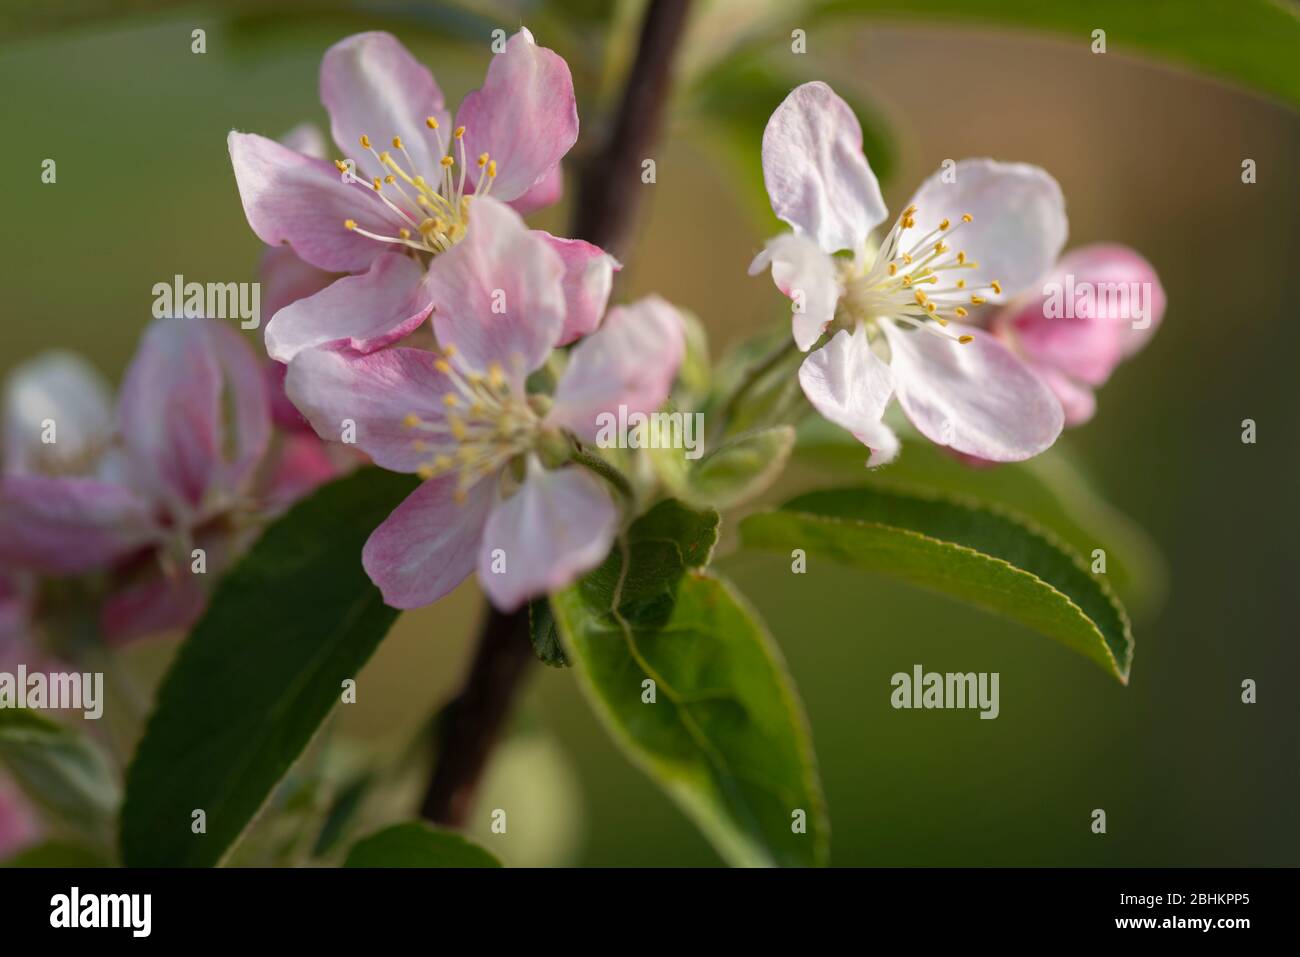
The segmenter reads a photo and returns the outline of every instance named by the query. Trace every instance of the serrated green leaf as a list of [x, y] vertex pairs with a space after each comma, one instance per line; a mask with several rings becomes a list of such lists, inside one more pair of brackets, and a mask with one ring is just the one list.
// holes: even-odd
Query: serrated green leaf
[[[687, 537], [675, 543], [662, 533], [691, 512], [674, 502], [660, 505], [639, 530], [639, 521], [602, 566], [575, 585], [551, 597], [561, 638], [589, 702], [626, 753], [669, 793], [730, 863], [746, 866], [824, 864], [829, 830], [806, 720], [781, 656], [756, 616], [724, 581], [702, 572], [686, 572], [686, 566], [708, 558], [704, 539]], [[653, 681], [654, 703], [645, 702], [646, 681]]]
[[[415, 478], [368, 467], [321, 488], [277, 520], [219, 585], [206, 612], [180, 650], [158, 694], [158, 703], [129, 771], [121, 831], [123, 858], [130, 866], [204, 866], [216, 864], [241, 833], [341, 696], [343, 679], [355, 679], [399, 613], [386, 605], [360, 565], [360, 552], [368, 535], [417, 484]], [[206, 834], [192, 833], [191, 814], [200, 809], [206, 813]]]
[[1101, 0], [990, 0], [976, 4], [966, 0], [832, 0], [817, 5], [812, 22], [847, 16], [892, 16], [915, 20], [938, 19], [982, 25], [1016, 26], [1053, 31], [1073, 38], [1084, 49], [1090, 49], [1093, 29], [1105, 29], [1108, 54], [1154, 55], [1236, 81], [1300, 104], [1300, 31], [1294, 5], [1265, 0]]
[[1090, 658], [1126, 684], [1134, 650], [1128, 617], [1106, 583], [1093, 577], [1080, 557], [1063, 542], [1024, 519], [968, 501], [870, 487], [817, 492], [798, 497], [778, 510], [751, 515], [741, 522], [741, 539], [746, 546], [786, 552], [799, 547], [810, 556], [822, 556], [955, 597], [1020, 622]]
[[0, 708], [0, 764], [8, 768], [24, 793], [62, 823], [96, 841], [109, 842], [114, 818], [121, 798], [120, 785], [103, 750], [86, 735], [28, 709]]
[[498, 868], [502, 866], [500, 861], [485, 849], [457, 833], [436, 828], [422, 822], [413, 821], [387, 827], [357, 842], [351, 849], [344, 863], [347, 868]]

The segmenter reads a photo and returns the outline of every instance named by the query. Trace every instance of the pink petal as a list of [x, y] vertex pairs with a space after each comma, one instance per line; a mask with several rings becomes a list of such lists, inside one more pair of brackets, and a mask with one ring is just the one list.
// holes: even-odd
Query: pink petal
[[[330, 116], [333, 139], [345, 156], [353, 159], [367, 180], [391, 172], [359, 144], [362, 134], [369, 136], [375, 153], [389, 151], [410, 176], [421, 175], [433, 178], [444, 150], [438, 147], [440, 133], [444, 144], [448, 143], [451, 133], [443, 96], [430, 71], [417, 61], [396, 38], [385, 32], [368, 32], [350, 36], [330, 47], [323, 57], [320, 73], [320, 97]], [[399, 136], [416, 169], [409, 169], [404, 155], [392, 145], [393, 138]], [[425, 120], [432, 115], [440, 122], [440, 131], [429, 130]]]
[[474, 570], [477, 548], [494, 496], [495, 481], [485, 480], [470, 489], [463, 504], [455, 500], [457, 476], [450, 474], [426, 481], [401, 503], [371, 535], [363, 549], [362, 562], [369, 577], [380, 589], [387, 604], [397, 608], [413, 608], [433, 603], [448, 593]]
[[897, 455], [899, 444], [896, 436], [882, 420], [894, 387], [890, 366], [880, 359], [871, 348], [865, 326], [859, 325], [853, 333], [841, 329], [825, 346], [809, 355], [800, 366], [799, 379], [805, 395], [822, 416], [850, 432], [872, 451], [869, 462], [872, 467], [887, 464]]
[[891, 349], [890, 363], [900, 404], [916, 428], [934, 442], [991, 461], [1020, 461], [1042, 452], [1054, 442], [1063, 427], [1063, 413], [1058, 399], [1029, 369], [989, 333], [972, 329], [974, 340], [964, 344], [919, 329], [905, 331], [890, 321], [880, 322]]
[[273, 316], [287, 305], [321, 291], [339, 278], [339, 274], [319, 269], [298, 257], [292, 248], [287, 246], [276, 246], [265, 250], [259, 265], [258, 275], [261, 286], [261, 307], [264, 315]]
[[11, 476], [0, 480], [0, 563], [56, 574], [77, 573], [100, 568], [159, 538], [160, 533], [151, 516], [148, 503], [128, 487], [98, 479], [33, 476]]
[[450, 380], [435, 369], [435, 355], [424, 350], [396, 347], [365, 355], [338, 350], [316, 349], [300, 352], [290, 364], [286, 384], [287, 394], [324, 440], [341, 441], [347, 421], [354, 423], [356, 446], [371, 456], [378, 465], [396, 472], [414, 472], [432, 459], [432, 453], [419, 449], [417, 440], [429, 440], [435, 437], [404, 422], [411, 413], [430, 425], [443, 422], [446, 408], [442, 400], [452, 389]]
[[509, 201], [508, 205], [523, 216], [557, 203], [562, 197], [564, 189], [564, 176], [561, 164], [557, 164], [531, 188], [518, 198]]
[[[919, 240], [947, 218], [954, 226], [944, 240], [954, 249], [965, 251], [980, 267], [970, 272], [982, 283], [998, 280], [1004, 293], [981, 292], [989, 301], [1001, 301], [1032, 285], [1049, 271], [1064, 245], [1068, 230], [1063, 194], [1056, 180], [1040, 167], [1022, 163], [1005, 163], [987, 159], [969, 159], [958, 162], [951, 171], [954, 182], [945, 182], [942, 170], [929, 177], [913, 197], [915, 226], [904, 235]], [[963, 214], [971, 214], [973, 222], [961, 223]], [[976, 278], [968, 278], [970, 284], [975, 285]]]
[[877, 180], [862, 152], [862, 130], [850, 107], [824, 82], [805, 83], [794, 89], [773, 113], [763, 134], [762, 157], [765, 183], [774, 214], [811, 239], [824, 251], [831, 254], [842, 249], [861, 250], [872, 229], [888, 215]]
[[1069, 429], [1086, 423], [1094, 416], [1096, 409], [1096, 396], [1093, 388], [1049, 367], [1030, 363], [1030, 367], [1051, 390], [1061, 403], [1064, 413], [1064, 425]]
[[821, 336], [827, 324], [833, 319], [841, 292], [835, 259], [810, 240], [791, 232], [772, 238], [750, 264], [749, 275], [756, 275], [770, 264], [774, 281], [780, 291], [792, 300], [792, 329], [797, 346], [804, 352], [812, 347]]
[[264, 453], [270, 434], [270, 418], [263, 369], [239, 334], [216, 319], [161, 319], [149, 326], [126, 374], [119, 398], [119, 418], [123, 440], [131, 460], [132, 474], [146, 493], [183, 512], [199, 508], [213, 489], [229, 495], [238, 493]]
[[622, 269], [622, 264], [599, 247], [581, 240], [560, 238], [536, 229], [533, 233], [540, 237], [560, 256], [565, 268], [563, 283], [566, 305], [566, 316], [563, 331], [558, 345], [566, 345], [594, 331], [604, 315], [612, 287], [613, 273]]
[[345, 345], [360, 352], [370, 352], [397, 341], [415, 330], [428, 317], [433, 305], [422, 286], [426, 268], [417, 260], [399, 253], [387, 253], [375, 259], [367, 273], [342, 278], [312, 296], [293, 302], [274, 315], [264, 331], [267, 352], [276, 361], [289, 362], [301, 351], [312, 347]]
[[295, 126], [278, 140], [281, 144], [294, 151], [315, 159], [328, 159], [328, 146], [318, 127], [314, 123], [304, 122]]
[[44, 830], [35, 809], [7, 774], [0, 772], [0, 860], [11, 857], [40, 840]]
[[[9, 375], [4, 386], [3, 411], [3, 466], [5, 473], [16, 474], [55, 469], [62, 474], [74, 469], [86, 471], [93, 467], [96, 453], [108, 443], [112, 432], [110, 391], [102, 376], [82, 358], [69, 352], [49, 351], [17, 366]], [[54, 425], [54, 442], [47, 444], [42, 441], [47, 420]]]
[[264, 479], [258, 494], [259, 501], [267, 511], [277, 512], [289, 506], [339, 474], [340, 468], [325, 443], [308, 430], [283, 435], [274, 453], [269, 472]]
[[203, 613], [208, 595], [202, 576], [192, 574], [187, 564], [173, 577], [167, 577], [159, 570], [155, 570], [143, 580], [117, 590], [106, 599], [100, 611], [100, 626], [110, 643], [116, 646], [137, 638], [164, 633], [187, 631]]
[[262, 241], [274, 247], [287, 242], [301, 258], [320, 269], [335, 272], [353, 272], [366, 269], [374, 258], [388, 249], [387, 245], [345, 228], [344, 222], [352, 219], [362, 228], [380, 235], [395, 236], [405, 221], [390, 211], [366, 184], [357, 180], [344, 184], [343, 175], [330, 163], [304, 156], [266, 138], [253, 134], [230, 132], [229, 148], [240, 195], [250, 227]]
[[486, 151], [497, 164], [498, 173], [491, 187], [491, 194], [504, 202], [522, 197], [545, 180], [577, 140], [579, 123], [571, 74], [564, 59], [549, 49], [537, 46], [529, 30], [521, 28], [491, 61], [483, 87], [465, 96], [457, 115], [456, 125], [466, 127], [464, 141], [472, 172], [478, 170], [472, 158]]
[[684, 353], [683, 319], [671, 305], [654, 295], [629, 305], [614, 307], [599, 330], [579, 343], [571, 352], [567, 367], [555, 390], [554, 403], [546, 421], [571, 430], [585, 441], [593, 441], [600, 430], [600, 413], [618, 414], [621, 405], [630, 413], [655, 411], [665, 402]]
[[1070, 251], [1056, 265], [1049, 276], [1016, 303], [997, 313], [991, 328], [1035, 364], [1050, 368], [1095, 387], [1104, 383], [1119, 362], [1142, 348], [1163, 319], [1165, 294], [1153, 267], [1136, 252], [1120, 245], [1099, 244]]
[[530, 458], [527, 478], [516, 493], [493, 509], [484, 528], [478, 562], [480, 584], [495, 606], [504, 611], [512, 611], [529, 599], [564, 587], [605, 560], [618, 528], [618, 512], [601, 482], [583, 469], [571, 466], [548, 472]]
[[427, 288], [434, 304], [433, 325], [440, 345], [454, 347], [467, 367], [482, 371], [497, 362], [520, 389], [524, 378], [545, 361], [562, 332], [565, 314], [564, 265], [558, 253], [525, 226], [521, 217], [507, 206], [491, 198], [472, 198], [467, 236], [449, 250], [434, 257], [428, 269]]

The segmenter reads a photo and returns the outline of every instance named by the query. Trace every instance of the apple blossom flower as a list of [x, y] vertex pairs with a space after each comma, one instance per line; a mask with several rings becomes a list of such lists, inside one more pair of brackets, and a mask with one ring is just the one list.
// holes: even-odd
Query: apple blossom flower
[[4, 473], [0, 478], [0, 622], [11, 651], [30, 641], [43, 580], [52, 578], [107, 579], [99, 616], [102, 634], [117, 640], [191, 624], [205, 605], [207, 575], [191, 574], [192, 548], [203, 548], [208, 573], [224, 568], [252, 537], [262, 521], [333, 473], [322, 444], [310, 433], [273, 439], [265, 371], [238, 334], [213, 320], [161, 319], [149, 326], [128, 369], [114, 412], [106, 385], [84, 361], [66, 353], [49, 353], [17, 368], [7, 382], [4, 405]]
[[1066, 427], [1078, 426], [1092, 418], [1097, 405], [1094, 390], [1105, 383], [1116, 366], [1140, 350], [1156, 331], [1164, 315], [1166, 296], [1153, 267], [1138, 252], [1117, 244], [1096, 244], [1067, 252], [1043, 280], [994, 314], [988, 327], [1036, 372], [1063, 403]]
[[[357, 33], [330, 47], [322, 61], [320, 87], [336, 145], [348, 158], [331, 163], [312, 155], [318, 144], [301, 131], [293, 139], [299, 150], [253, 134], [232, 132], [227, 143], [247, 219], [257, 236], [273, 247], [285, 243], [311, 268], [345, 275], [320, 292], [276, 310], [265, 331], [268, 354], [284, 363], [307, 347], [341, 344], [365, 353], [396, 342], [418, 328], [431, 312], [436, 286], [450, 282], [439, 257], [471, 232], [475, 204], [489, 195], [525, 213], [557, 199], [562, 181], [559, 162], [577, 140], [578, 119], [571, 75], [564, 60], [521, 28], [491, 62], [483, 87], [465, 96], [453, 125], [434, 77], [389, 33]], [[572, 297], [560, 341], [565, 344], [594, 329], [604, 310], [616, 261], [597, 247], [540, 233], [561, 255], [567, 271], [566, 292]]]
[[482, 587], [497, 607], [511, 611], [527, 599], [566, 585], [604, 559], [619, 527], [619, 512], [603, 482], [571, 460], [572, 442], [593, 442], [599, 430], [599, 412], [625, 406], [631, 411], [653, 411], [664, 401], [685, 349], [679, 314], [654, 296], [610, 311], [600, 328], [574, 346], [552, 396], [528, 391], [528, 376], [546, 363], [565, 328], [564, 262], [551, 245], [526, 228], [517, 212], [489, 197], [476, 200], [476, 228], [439, 258], [446, 263], [448, 282], [435, 287], [434, 327], [441, 352], [398, 345], [366, 354], [342, 347], [300, 350], [290, 362], [286, 391], [322, 437], [335, 437], [344, 419], [356, 423], [356, 444], [386, 470], [419, 474], [424, 480], [371, 535], [361, 554], [364, 567], [391, 607], [410, 608], [433, 603], [477, 569]]
[[828, 344], [805, 359], [799, 375], [806, 396], [822, 415], [851, 432], [871, 449], [870, 465], [886, 464], [898, 453], [898, 439], [881, 418], [895, 393], [903, 410], [922, 435], [959, 452], [995, 461], [1021, 461], [1050, 447], [1062, 429], [1062, 408], [1053, 393], [993, 335], [967, 324], [973, 309], [1014, 295], [1045, 273], [1065, 242], [1067, 227], [1062, 194], [1055, 180], [1038, 167], [980, 159], [964, 160], [926, 180], [877, 246], [869, 235], [888, 216], [877, 181], [863, 153], [861, 127], [848, 105], [821, 81], [798, 86], [773, 113], [765, 130], [762, 150], [765, 181], [773, 211], [794, 230], [770, 240], [749, 267], [752, 275], [770, 266], [776, 286], [794, 301], [793, 334], [798, 349], [808, 352], [828, 330], [835, 333]]

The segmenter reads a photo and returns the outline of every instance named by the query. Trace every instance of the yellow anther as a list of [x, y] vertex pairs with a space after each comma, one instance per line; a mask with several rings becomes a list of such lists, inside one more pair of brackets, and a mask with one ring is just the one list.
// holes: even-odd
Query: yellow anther
[[1002, 288], [1000, 282], [996, 280], [992, 280], [990, 285], [993, 290], [995, 294], [1002, 294]]
[[891, 277], [896, 275], [897, 271], [897, 267], [896, 263], [892, 262], [888, 266], [888, 272]]
[[417, 470], [417, 474], [421, 480], [426, 481], [435, 477], [436, 473], [432, 467], [428, 466], [420, 466]]
[[466, 438], [467, 430], [464, 422], [457, 416], [448, 416], [448, 424], [452, 431], [453, 435], [458, 441], [462, 441]]
[[910, 287], [913, 281], [910, 274], [904, 274], [901, 280], [902, 285], [905, 287]]
[[971, 300], [972, 305], [979, 305], [984, 304], [986, 300], [984, 298], [977, 295], [972, 295]]
[[495, 160], [490, 160], [487, 166], [487, 175], [491, 178], [495, 178], [497, 174], [497, 164]]
[[935, 254], [941, 254], [949, 250], [943, 242], [937, 242], [934, 247]]
[[902, 212], [902, 217], [905, 218], [909, 217], [913, 215], [917, 212], [918, 208], [915, 204], [909, 206]]
[[964, 264], [966, 260], [966, 255], [964, 251], [959, 250], [956, 257], [958, 264]]
[[915, 290], [915, 299], [918, 305], [926, 306], [927, 301], [927, 296], [920, 290]]
[[972, 223], [973, 219], [972, 215], [967, 213], [968, 214], [963, 214], [962, 219], [963, 223]]
[[950, 223], [949, 219], [945, 218], [940, 223], [938, 228], [941, 230], [946, 230], [950, 227]]
[[955, 310], [955, 315], [959, 318], [964, 318], [968, 315], [968, 311], [963, 307], [958, 306]]
[[905, 264], [912, 264], [912, 257], [908, 254], [905, 253], [902, 258]]
[[456, 407], [460, 405], [460, 398], [454, 393], [448, 393], [443, 396], [443, 403], [448, 407]]
[[391, 141], [392, 145], [395, 149], [402, 149], [403, 147], [402, 141], [400, 136], [394, 136]]
[[451, 458], [445, 454], [441, 453], [436, 455], [432, 463], [434, 468], [439, 470], [444, 471], [452, 467], [453, 463]]
[[399, 236], [403, 239], [410, 239], [411, 235], [412, 235], [409, 229], [402, 227], [398, 230]]
[[422, 420], [414, 413], [409, 413], [403, 418], [402, 423], [405, 427], [412, 428], [418, 426]]
[[449, 359], [453, 358], [457, 355], [458, 351], [454, 345], [448, 344], [443, 348], [444, 355]]
[[974, 337], [970, 335], [964, 335], [959, 337], [958, 341], [962, 344], [966, 344], [973, 341]]
[[435, 360], [435, 369], [443, 375], [448, 375], [451, 371], [451, 364], [442, 358]]
[[437, 231], [438, 224], [436, 220], [431, 218], [426, 218], [418, 224], [418, 229], [422, 234], [427, 235], [433, 232]]
[[946, 328], [949, 324], [949, 320], [941, 317], [936, 316], [935, 318], [939, 325]]
[[505, 382], [505, 377], [503, 367], [497, 362], [493, 362], [489, 365], [488, 372], [489, 383], [495, 388], [500, 388]]
[[450, 155], [444, 155], [440, 161], [441, 166], [445, 168], [451, 167], [454, 163], [454, 158]]
[[346, 162], [341, 159], [336, 159], [334, 163], [337, 169], [341, 172], [348, 172], [348, 166]]
[[359, 141], [361, 146], [365, 149], [370, 149], [371, 145], [371, 141], [367, 135], [363, 133], [360, 136]]
[[396, 177], [391, 174], [385, 176], [384, 181], [387, 184], [394, 184], [396, 181]]
[[357, 227], [357, 223], [351, 219], [346, 219], [344, 223], [345, 228], [349, 230], [355, 230]]
[[965, 279], [959, 279], [956, 283], [956, 288], [961, 289], [965, 287]]
[[375, 177], [372, 182], [373, 188], [377, 191], [381, 191], [382, 187], [382, 182], [379, 177]]
[[440, 124], [436, 117], [428, 116], [425, 121], [427, 127], [434, 130], [438, 129]]
[[477, 164], [479, 168], [484, 167], [488, 162], [489, 158], [489, 154], [486, 152], [480, 154], [477, 160]]
[[929, 301], [925, 303], [926, 311], [932, 314], [936, 312], [937, 308], [936, 303]]
[[462, 125], [455, 128], [454, 133], [454, 137], [457, 139], [462, 139], [466, 131], [466, 127]]

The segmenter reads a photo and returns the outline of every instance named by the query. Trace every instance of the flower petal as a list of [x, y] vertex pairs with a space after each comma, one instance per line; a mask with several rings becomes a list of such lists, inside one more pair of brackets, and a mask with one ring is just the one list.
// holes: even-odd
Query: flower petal
[[132, 476], [147, 494], [171, 506], [180, 515], [199, 508], [211, 490], [236, 495], [264, 454], [270, 434], [270, 416], [263, 369], [239, 334], [217, 320], [177, 318], [158, 320], [149, 326], [127, 371], [119, 397], [118, 415], [124, 444], [130, 456]]
[[[49, 351], [16, 367], [5, 382], [3, 404], [3, 468], [6, 473], [17, 474], [38, 471], [55, 471], [65, 475], [71, 470], [86, 471], [93, 466], [96, 453], [107, 445], [112, 433], [110, 390], [102, 376], [81, 357], [65, 351]], [[54, 424], [53, 442], [44, 442], [47, 421]]]
[[991, 461], [1019, 461], [1040, 453], [1054, 442], [1064, 425], [1062, 407], [1049, 388], [988, 332], [973, 330], [973, 340], [964, 344], [918, 329], [905, 331], [889, 320], [880, 322], [892, 351], [890, 364], [900, 404], [917, 429], [936, 443]]
[[[320, 74], [320, 97], [330, 116], [332, 137], [345, 156], [353, 158], [368, 180], [391, 171], [359, 143], [363, 133], [371, 139], [375, 154], [390, 150], [405, 169], [404, 157], [391, 143], [398, 136], [416, 168], [405, 170], [410, 175], [433, 176], [444, 150], [438, 147], [440, 133], [444, 145], [450, 140], [449, 119], [442, 94], [429, 70], [416, 60], [396, 38], [386, 32], [365, 32], [348, 37], [329, 48], [322, 59]], [[429, 130], [425, 122], [430, 115], [439, 121], [440, 131]]]
[[562, 198], [564, 190], [564, 177], [562, 165], [558, 163], [546, 175], [522, 195], [509, 201], [508, 205], [522, 215], [527, 215], [533, 212], [550, 206], [556, 203]]
[[1139, 350], [1159, 326], [1165, 307], [1165, 294], [1153, 267], [1136, 252], [1120, 245], [1098, 244], [1067, 252], [1044, 282], [995, 316], [990, 327], [1036, 365], [1046, 366], [1095, 387], [1104, 383], [1119, 362]]
[[260, 262], [258, 272], [261, 289], [261, 305], [264, 315], [272, 317], [287, 305], [317, 293], [339, 278], [339, 274], [319, 269], [303, 260], [288, 246], [276, 246], [265, 249]]
[[337, 476], [341, 470], [340, 466], [330, 454], [329, 448], [312, 432], [303, 430], [282, 436], [270, 468], [263, 477], [258, 490], [258, 501], [266, 512], [277, 513], [300, 499], [321, 485]]
[[208, 594], [199, 575], [190, 574], [187, 567], [174, 577], [168, 577], [158, 569], [143, 579], [113, 592], [105, 601], [100, 611], [100, 624], [104, 634], [111, 644], [118, 645], [136, 638], [173, 631], [185, 631], [198, 620], [206, 605]]
[[294, 151], [315, 159], [328, 159], [328, 149], [327, 144], [320, 130], [314, 123], [304, 122], [295, 126], [280, 138], [279, 142], [288, 148]]
[[466, 237], [449, 250], [434, 257], [428, 269], [427, 287], [434, 306], [433, 324], [440, 346], [453, 346], [470, 369], [484, 370], [497, 361], [520, 389], [527, 374], [542, 365], [561, 334], [565, 318], [564, 265], [558, 253], [525, 226], [521, 217], [506, 205], [488, 197], [471, 199], [470, 224]]
[[877, 356], [871, 347], [865, 326], [859, 325], [853, 333], [841, 329], [825, 346], [809, 355], [800, 366], [799, 379], [805, 395], [822, 416], [850, 432], [871, 449], [870, 463], [872, 467], [889, 463], [897, 455], [899, 444], [896, 435], [881, 421], [893, 390], [893, 380], [890, 366]]
[[321, 269], [334, 272], [352, 272], [364, 270], [376, 256], [388, 250], [386, 245], [345, 227], [346, 220], [353, 220], [362, 228], [380, 235], [393, 236], [406, 223], [383, 204], [369, 187], [358, 180], [344, 184], [341, 173], [330, 163], [305, 156], [264, 137], [231, 131], [227, 142], [243, 206], [250, 226], [260, 239], [273, 247], [288, 242], [302, 259]]
[[792, 300], [792, 325], [794, 338], [800, 350], [807, 351], [817, 342], [826, 326], [834, 317], [841, 290], [834, 259], [809, 239], [788, 232], [771, 239], [751, 263], [748, 274], [755, 275], [770, 264], [774, 282], [783, 294]]
[[349, 421], [355, 425], [355, 444], [383, 467], [398, 472], [413, 472], [433, 458], [430, 452], [421, 450], [416, 440], [430, 436], [404, 422], [412, 413], [428, 425], [443, 422], [446, 407], [441, 399], [452, 390], [450, 380], [435, 368], [436, 356], [424, 350], [399, 346], [362, 356], [342, 350], [314, 349], [299, 353], [290, 364], [286, 382], [286, 393], [323, 439], [340, 442]]
[[[1056, 180], [1042, 168], [1024, 163], [1005, 163], [987, 159], [969, 159], [958, 162], [947, 178], [941, 169], [925, 181], [913, 197], [915, 227], [905, 235], [918, 238], [936, 229], [944, 218], [956, 225], [949, 245], [967, 252], [967, 257], [980, 265], [971, 273], [983, 282], [998, 280], [1004, 291], [1000, 294], [982, 293], [989, 301], [1001, 301], [1030, 286], [1051, 268], [1064, 245], [1068, 231], [1063, 194]], [[962, 215], [971, 214], [973, 222], [961, 223]]]
[[604, 412], [617, 414], [620, 404], [630, 413], [655, 411], [665, 402], [684, 353], [683, 321], [675, 308], [657, 296], [649, 296], [631, 305], [613, 307], [601, 328], [575, 346], [555, 391], [554, 404], [546, 420], [551, 424], [568, 428], [584, 440], [593, 441], [600, 430], [599, 417]]
[[160, 532], [153, 521], [147, 502], [128, 487], [99, 479], [34, 476], [10, 476], [0, 480], [0, 562], [54, 574], [77, 573], [100, 568], [158, 538]]
[[[537, 46], [529, 30], [521, 28], [491, 61], [483, 86], [465, 97], [456, 116], [457, 125], [465, 127], [464, 142], [468, 157], [476, 157], [485, 152], [497, 163], [497, 175], [491, 186], [491, 194], [503, 202], [520, 198], [545, 180], [577, 140], [579, 124], [572, 78], [566, 61], [552, 50]], [[476, 173], [475, 184], [480, 184], [482, 175], [471, 158], [471, 173]]]
[[540, 229], [533, 233], [543, 239], [560, 257], [564, 265], [563, 285], [566, 302], [565, 322], [558, 345], [566, 345], [594, 331], [604, 316], [612, 286], [614, 272], [622, 270], [622, 264], [599, 247], [581, 240], [558, 238]]
[[387, 604], [397, 608], [413, 608], [433, 603], [448, 593], [474, 570], [483, 527], [494, 499], [494, 482], [486, 479], [470, 489], [464, 503], [455, 500], [457, 476], [450, 474], [426, 481], [404, 500], [371, 535], [363, 549], [362, 563], [371, 580], [379, 587]]
[[371, 352], [411, 334], [428, 317], [433, 305], [423, 287], [425, 268], [419, 261], [398, 253], [387, 253], [375, 259], [367, 273], [341, 278], [316, 294], [293, 302], [274, 315], [264, 331], [267, 353], [276, 361], [289, 362], [301, 351], [312, 347], [345, 345], [359, 352]]
[[877, 180], [862, 152], [862, 129], [851, 109], [827, 84], [817, 81], [796, 87], [773, 113], [764, 131], [762, 150], [764, 180], [774, 213], [798, 232], [811, 238], [826, 254], [845, 249], [860, 250], [872, 229], [888, 215]]
[[1064, 412], [1064, 425], [1069, 429], [1086, 423], [1094, 416], [1096, 409], [1096, 396], [1093, 387], [1073, 379], [1052, 367], [1031, 363], [1030, 367], [1046, 384], [1060, 401]]
[[484, 528], [478, 561], [480, 583], [495, 607], [510, 612], [532, 598], [566, 586], [604, 560], [614, 540], [618, 525], [618, 513], [606, 489], [589, 473], [575, 466], [548, 471], [530, 458], [527, 477], [516, 493], [493, 509]]

